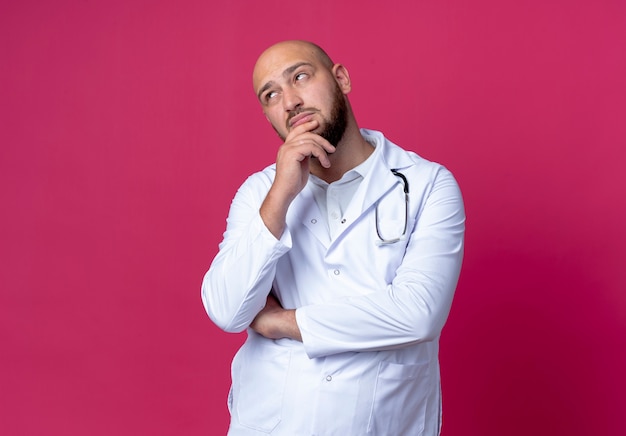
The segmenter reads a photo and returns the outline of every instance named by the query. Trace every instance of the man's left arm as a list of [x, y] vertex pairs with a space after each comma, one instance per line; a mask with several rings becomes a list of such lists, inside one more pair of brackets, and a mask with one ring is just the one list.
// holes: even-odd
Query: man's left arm
[[286, 311], [275, 307], [271, 301], [259, 315], [251, 327], [264, 335], [271, 333], [276, 337], [289, 337], [303, 341], [307, 354], [311, 357], [319, 357], [349, 351], [368, 351], [398, 348], [438, 337], [448, 316], [462, 263], [465, 222], [465, 216], [461, 194], [457, 184], [448, 170], [441, 169], [410, 238], [405, 255], [393, 281], [382, 291], [376, 291], [360, 296], [347, 297], [324, 303], [304, 306], [294, 311]]

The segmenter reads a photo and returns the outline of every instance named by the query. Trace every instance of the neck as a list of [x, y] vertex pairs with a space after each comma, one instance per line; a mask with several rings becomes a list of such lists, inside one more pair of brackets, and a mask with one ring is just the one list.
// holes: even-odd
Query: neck
[[336, 151], [328, 157], [332, 165], [328, 168], [322, 167], [317, 161], [312, 162], [310, 172], [321, 179], [329, 183], [339, 180], [348, 171], [354, 168], [363, 162], [370, 156], [374, 149], [362, 136], [356, 123], [353, 122], [348, 124], [342, 139], [336, 147]]

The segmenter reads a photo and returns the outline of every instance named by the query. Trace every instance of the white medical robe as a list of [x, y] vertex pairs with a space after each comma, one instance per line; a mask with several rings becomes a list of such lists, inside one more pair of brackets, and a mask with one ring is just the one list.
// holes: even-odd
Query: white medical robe
[[[265, 227], [258, 212], [275, 176], [274, 164], [248, 178], [239, 189], [231, 205], [223, 240], [202, 284], [202, 299], [208, 314], [219, 327], [228, 332], [240, 332], [248, 328], [248, 338], [232, 362], [232, 386], [229, 398], [231, 421], [229, 435], [348, 436], [358, 435], [435, 436], [440, 432], [441, 402], [438, 351], [440, 334], [449, 313], [462, 262], [465, 218], [461, 194], [455, 179], [445, 167], [426, 160], [391, 143], [379, 132], [362, 129], [362, 134], [376, 146], [369, 169], [342, 217], [343, 229], [332, 238], [310, 190], [311, 181], [290, 205], [285, 233], [277, 240]], [[285, 308], [295, 308], [303, 343], [289, 339], [273, 340], [264, 338], [247, 327], [261, 309], [271, 290]], [[401, 171], [409, 183], [407, 234], [396, 243], [382, 244], [377, 234], [375, 212], [378, 208], [378, 222], [383, 238], [400, 236], [406, 215], [402, 181], [390, 169]]]

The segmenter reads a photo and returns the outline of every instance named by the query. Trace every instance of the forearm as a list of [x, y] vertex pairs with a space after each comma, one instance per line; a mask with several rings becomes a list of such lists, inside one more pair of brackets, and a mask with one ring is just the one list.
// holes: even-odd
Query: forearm
[[378, 351], [405, 347], [412, 344], [433, 340], [438, 337], [449, 313], [454, 293], [454, 283], [444, 287], [423, 281], [405, 286], [389, 286], [386, 290], [376, 291], [364, 296], [347, 297], [334, 301], [299, 308], [295, 314], [307, 352], [310, 357], [318, 357], [346, 352]]
[[285, 219], [290, 202], [285, 199], [283, 194], [277, 193], [275, 189], [270, 189], [260, 208], [259, 213], [262, 220], [269, 231], [273, 234], [276, 239], [280, 239], [286, 226], [286, 221]]
[[265, 304], [266, 298], [271, 289], [279, 259], [290, 250], [292, 241], [287, 231], [279, 240], [268, 230], [260, 216], [259, 209], [272, 184], [273, 178], [273, 169], [269, 167], [263, 171], [254, 174], [247, 179], [238, 190], [231, 204], [228, 215], [226, 229], [218, 251], [203, 279], [201, 294], [206, 312], [215, 324], [222, 329], [229, 332], [239, 332], [245, 330]]
[[282, 308], [274, 296], [270, 294], [267, 299], [265, 307], [260, 311], [251, 324], [250, 327], [258, 333], [265, 337], [272, 339], [277, 339], [288, 338], [302, 341], [300, 330], [296, 321], [295, 310], [291, 309], [287, 310]]
[[229, 224], [219, 251], [204, 277], [202, 285], [202, 297], [207, 313], [214, 322], [225, 331], [236, 332], [244, 330], [263, 307], [267, 296], [272, 286], [277, 262], [289, 249], [290, 240], [288, 234], [278, 241], [267, 229], [257, 213], [243, 214], [234, 205], [234, 211], [229, 217]]

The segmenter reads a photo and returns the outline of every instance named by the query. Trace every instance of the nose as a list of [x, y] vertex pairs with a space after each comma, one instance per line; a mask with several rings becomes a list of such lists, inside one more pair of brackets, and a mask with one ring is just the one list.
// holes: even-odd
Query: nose
[[282, 99], [285, 110], [289, 112], [294, 110], [301, 106], [302, 106], [303, 102], [299, 94], [295, 89], [291, 87], [287, 87], [287, 88], [283, 90], [283, 94]]

